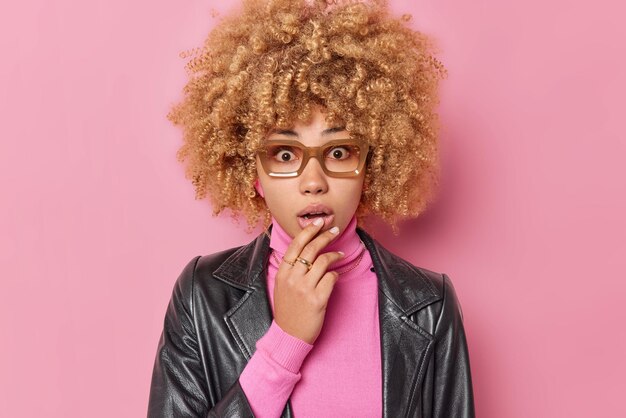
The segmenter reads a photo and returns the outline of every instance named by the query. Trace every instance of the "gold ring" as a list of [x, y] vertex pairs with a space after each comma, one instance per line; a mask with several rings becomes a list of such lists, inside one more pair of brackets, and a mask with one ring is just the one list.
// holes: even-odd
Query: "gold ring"
[[307, 270], [310, 270], [312, 267], [312, 263], [305, 259], [300, 257], [297, 257], [296, 260], [300, 262], [306, 266], [307, 266]]
[[291, 261], [286, 259], [285, 258], [283, 255], [282, 260], [293, 267], [294, 265], [295, 267], [295, 261]]

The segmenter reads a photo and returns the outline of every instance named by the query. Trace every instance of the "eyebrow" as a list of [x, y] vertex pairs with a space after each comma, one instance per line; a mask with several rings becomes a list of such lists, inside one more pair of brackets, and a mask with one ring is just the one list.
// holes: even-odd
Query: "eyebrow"
[[[321, 135], [324, 136], [339, 132], [342, 132], [346, 130], [344, 126], [337, 126], [339, 127], [334, 127], [326, 129], [322, 131]], [[284, 129], [278, 129], [280, 130], [275, 130], [270, 133], [272, 134], [276, 134], [296, 137], [300, 136], [295, 132], [295, 131], [287, 129], [283, 130]]]

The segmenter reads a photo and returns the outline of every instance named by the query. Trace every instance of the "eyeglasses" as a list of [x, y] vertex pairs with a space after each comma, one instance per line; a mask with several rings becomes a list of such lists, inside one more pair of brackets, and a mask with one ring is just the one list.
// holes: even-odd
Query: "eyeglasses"
[[297, 177], [302, 173], [310, 158], [317, 158], [325, 174], [332, 177], [351, 177], [358, 176], [361, 172], [365, 163], [369, 149], [366, 142], [358, 139], [348, 138], [332, 140], [319, 147], [307, 147], [295, 140], [268, 140], [257, 154], [264, 170], [271, 177]]

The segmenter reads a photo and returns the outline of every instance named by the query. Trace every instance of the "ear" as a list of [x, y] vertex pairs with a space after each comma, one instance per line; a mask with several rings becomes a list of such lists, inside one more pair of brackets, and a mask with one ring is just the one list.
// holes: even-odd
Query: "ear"
[[264, 192], [262, 187], [258, 178], [257, 178], [254, 184], [255, 189], [256, 189], [260, 196], [264, 198]]

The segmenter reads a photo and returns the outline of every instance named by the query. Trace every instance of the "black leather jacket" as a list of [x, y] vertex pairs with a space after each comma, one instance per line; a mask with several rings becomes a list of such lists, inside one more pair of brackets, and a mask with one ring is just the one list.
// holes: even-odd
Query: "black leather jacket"
[[[153, 372], [148, 412], [148, 417], [253, 417], [252, 411], [237, 379], [255, 350], [256, 341], [264, 335], [273, 320], [267, 294], [265, 268], [269, 253], [269, 238], [262, 234], [248, 245], [201, 257], [196, 257], [187, 264], [176, 282], [165, 318], [164, 328], [159, 344]], [[356, 230], [370, 253], [379, 282], [379, 303], [382, 357], [383, 401], [381, 416], [386, 417], [474, 417], [473, 393], [467, 345], [462, 320], [462, 314], [452, 283], [447, 276], [416, 267], [386, 250], [361, 229]], [[294, 417], [289, 401], [281, 417]]]

